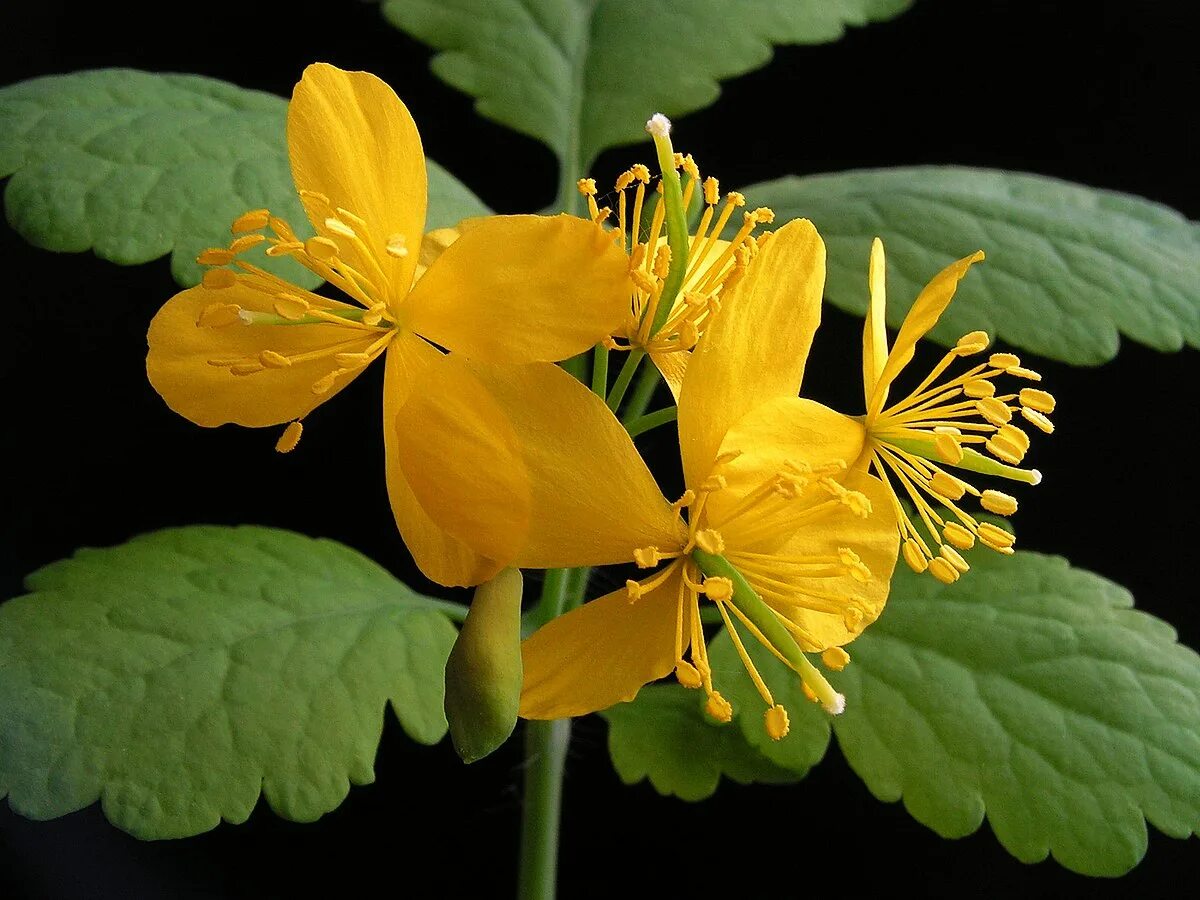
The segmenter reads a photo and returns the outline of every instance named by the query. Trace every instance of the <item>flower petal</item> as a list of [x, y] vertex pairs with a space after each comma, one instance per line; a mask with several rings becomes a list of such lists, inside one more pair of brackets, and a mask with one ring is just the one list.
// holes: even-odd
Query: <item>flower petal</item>
[[876, 385], [875, 394], [868, 409], [868, 414], [876, 414], [882, 410], [887, 394], [887, 389], [913, 357], [917, 342], [932, 329], [955, 295], [958, 284], [973, 264], [984, 259], [984, 252], [978, 251], [949, 265], [931, 280], [919, 295], [903, 322]]
[[[869, 267], [869, 304], [864, 324], [863, 341], [863, 381], [865, 406], [869, 408], [888, 354], [886, 331], [886, 266], [883, 243], [878, 237], [872, 242]], [[887, 385], [881, 388], [883, 396], [879, 407], [886, 401]]]
[[[387, 84], [367, 72], [347, 72], [321, 62], [307, 67], [289, 105], [287, 131], [290, 161], [296, 188], [328, 197], [328, 205], [303, 198], [314, 229], [338, 243], [340, 256], [359, 272], [371, 279], [377, 265], [382, 268], [387, 281], [386, 298], [393, 309], [408, 291], [421, 247], [427, 196], [427, 175], [419, 132], [406, 107]], [[325, 220], [340, 207], [365, 221], [369, 233], [362, 235], [368, 250], [326, 228]], [[387, 253], [388, 242], [398, 234], [410, 252], [400, 258]]]
[[385, 461], [388, 494], [399, 531], [419, 568], [431, 580], [446, 586], [470, 586], [486, 581], [498, 572], [503, 566], [477, 553], [434, 523], [417, 500], [405, 476], [395, 445], [398, 412], [408, 399], [413, 386], [426, 366], [441, 357], [440, 352], [414, 335], [408, 334], [396, 338], [386, 356], [383, 402]]
[[627, 315], [632, 289], [627, 259], [610, 235], [588, 220], [566, 215], [550, 217], [525, 215], [489, 217], [473, 222], [442, 253], [414, 287], [405, 307], [408, 324], [419, 334], [452, 351], [480, 361], [517, 363], [562, 360], [584, 351], [612, 333]]
[[825, 272], [825, 246], [811, 223], [806, 220], [795, 220], [781, 228], [751, 262], [744, 276], [722, 300], [722, 310], [706, 331], [692, 355], [679, 400], [679, 433], [686, 484], [694, 489], [707, 476], [728, 428], [754, 407], [776, 397], [793, 397], [798, 393], [812, 340], [819, 323]]
[[397, 447], [412, 488], [432, 519], [488, 557], [527, 569], [624, 563], [633, 559], [633, 550], [648, 546], [677, 549], [685, 540], [678, 515], [665, 500], [626, 433], [604, 403], [563, 370], [548, 364], [497, 366], [469, 362], [453, 354], [432, 365], [400, 414]]
[[[816, 525], [800, 529], [775, 552], [776, 561], [768, 564], [771, 581], [766, 580], [741, 561], [736, 551], [727, 551], [727, 558], [740, 569], [760, 595], [806, 632], [807, 639], [797, 638], [805, 652], [815, 652], [850, 642], [880, 615], [886, 602], [899, 547], [899, 532], [889, 493], [880, 480], [861, 471], [846, 476], [845, 487], [865, 494], [874, 508], [868, 517], [860, 519], [843, 506]], [[870, 579], [863, 583], [849, 575], [819, 578], [798, 576], [787, 568], [786, 560], [799, 557], [836, 555], [842, 547], [854, 551], [870, 571]], [[820, 608], [830, 606], [830, 597], [835, 598], [836, 612]], [[785, 604], [772, 603], [772, 594], [784, 598]]]
[[649, 355], [653, 363], [657, 368], [671, 391], [673, 397], [677, 403], [678, 401], [683, 381], [691, 355], [691, 351], [678, 351], [664, 352], [650, 351]]
[[233, 286], [216, 290], [197, 285], [172, 297], [153, 318], [148, 331], [147, 374], [152, 385], [173, 411], [206, 428], [228, 423], [257, 427], [280, 424], [302, 417], [346, 386], [361, 370], [353, 370], [337, 377], [331, 389], [319, 395], [312, 391], [313, 384], [338, 368], [329, 355], [279, 368], [268, 367], [245, 375], [232, 375], [228, 366], [211, 366], [208, 361], [256, 360], [264, 350], [286, 355], [306, 354], [335, 346], [338, 352], [361, 353], [380, 336], [379, 332], [322, 324], [297, 326], [245, 325], [238, 321], [223, 325], [198, 326], [202, 312], [215, 305], [236, 306], [244, 310], [273, 313], [268, 296], [247, 286], [240, 279]]
[[670, 673], [676, 664], [674, 647], [680, 577], [678, 570], [657, 587], [631, 603], [624, 588], [597, 599], [551, 621], [525, 640], [522, 646], [524, 677], [519, 714], [526, 719], [552, 719], [583, 715], [634, 699], [642, 686]]

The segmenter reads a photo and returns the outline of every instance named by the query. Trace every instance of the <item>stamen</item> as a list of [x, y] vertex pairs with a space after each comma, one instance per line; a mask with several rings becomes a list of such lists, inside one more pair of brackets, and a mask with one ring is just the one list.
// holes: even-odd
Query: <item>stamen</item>
[[405, 235], [396, 233], [388, 237], [385, 247], [386, 254], [394, 258], [403, 258], [408, 256], [409, 252], [406, 243]]
[[205, 307], [198, 316], [196, 323], [198, 327], [221, 327], [234, 324], [240, 321], [241, 307], [235, 304], [228, 304], [218, 301]]
[[970, 568], [968, 564], [956, 550], [947, 545], [940, 546], [940, 556], [950, 563], [959, 573], [965, 574]]
[[233, 260], [235, 254], [232, 250], [224, 248], [210, 248], [202, 251], [196, 258], [196, 262], [201, 265], [224, 266]]
[[701, 687], [703, 682], [700, 673], [692, 664], [685, 660], [678, 659], [674, 673], [678, 682], [685, 688], [693, 689], [697, 689]]
[[1048, 414], [1054, 411], [1056, 404], [1055, 398], [1048, 392], [1032, 388], [1022, 388], [1019, 393], [1019, 400], [1022, 406], [1044, 414]]
[[790, 725], [786, 709], [781, 705], [777, 704], [766, 710], [764, 719], [765, 729], [769, 737], [776, 741], [780, 740], [788, 734]]
[[290, 367], [292, 364], [292, 360], [278, 352], [267, 349], [260, 352], [259, 356], [259, 360], [265, 368], [270, 368], [281, 369]]
[[998, 515], [1009, 516], [1015, 513], [1018, 508], [1018, 501], [1010, 495], [989, 489], [983, 492], [980, 499], [981, 506], [986, 510]]
[[270, 213], [268, 209], [257, 209], [245, 213], [235, 219], [231, 226], [231, 232], [236, 235], [262, 229], [268, 224]]
[[1044, 433], [1049, 434], [1053, 433], [1054, 429], [1054, 423], [1040, 412], [1028, 407], [1022, 407], [1021, 412], [1024, 418]]
[[919, 574], [923, 573], [928, 567], [927, 555], [923, 553], [920, 547], [914, 539], [909, 536], [902, 545], [902, 551], [905, 561], [913, 571]]
[[732, 707], [726, 699], [717, 691], [712, 691], [709, 695], [706, 705], [706, 712], [713, 718], [722, 723], [729, 723], [732, 719]]
[[975, 539], [974, 534], [962, 525], [955, 522], [947, 523], [943, 530], [943, 535], [948, 542], [958, 548], [963, 549], [971, 549], [975, 543]]
[[202, 278], [202, 283], [204, 287], [212, 290], [222, 290], [232, 287], [236, 284], [238, 279], [236, 273], [229, 269], [221, 268], [215, 268], [206, 270]]
[[988, 364], [993, 367], [1003, 370], [1007, 370], [1020, 366], [1020, 359], [1015, 354], [1000, 352], [991, 354], [988, 360]]
[[823, 651], [821, 655], [822, 661], [827, 668], [836, 671], [842, 671], [850, 662], [850, 655], [841, 647], [831, 647]]
[[962, 337], [958, 340], [954, 349], [957, 354], [961, 356], [973, 355], [980, 352], [986, 348], [990, 342], [990, 337], [985, 331], [973, 331]]
[[948, 585], [952, 584], [958, 580], [960, 576], [960, 572], [944, 558], [940, 556], [936, 556], [931, 559], [928, 564], [928, 571], [938, 580], [944, 584]]
[[301, 422], [298, 420], [290, 423], [285, 429], [278, 440], [275, 446], [276, 451], [282, 454], [288, 453], [295, 449], [299, 442], [302, 435], [303, 426]]
[[1015, 542], [1015, 538], [1012, 534], [989, 522], [979, 524], [978, 535], [981, 542], [993, 549], [1007, 549], [1012, 547]]

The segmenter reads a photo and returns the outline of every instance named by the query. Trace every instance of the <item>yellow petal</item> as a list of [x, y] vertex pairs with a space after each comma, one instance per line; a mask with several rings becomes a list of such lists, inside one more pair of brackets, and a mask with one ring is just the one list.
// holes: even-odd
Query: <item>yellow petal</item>
[[[886, 334], [886, 267], [883, 243], [878, 237], [872, 242], [869, 267], [869, 304], [864, 324], [863, 341], [863, 373], [864, 401], [867, 408], [871, 406], [872, 397], [884, 367], [888, 353]], [[887, 386], [882, 387], [883, 398], [880, 403], [880, 409], [886, 400]]]
[[257, 360], [264, 350], [287, 356], [312, 352], [335, 346], [338, 352], [361, 353], [379, 337], [379, 333], [331, 325], [284, 326], [231, 324], [200, 327], [196, 324], [202, 312], [215, 304], [234, 305], [250, 311], [273, 313], [270, 298], [239, 283], [216, 291], [199, 285], [173, 296], [154, 317], [148, 331], [147, 374], [152, 385], [173, 411], [206, 428], [228, 423], [257, 427], [279, 424], [302, 417], [346, 386], [361, 369], [354, 369], [336, 378], [331, 389], [318, 395], [312, 391], [313, 384], [338, 368], [330, 355], [281, 367], [267, 367], [246, 375], [232, 375], [228, 366], [210, 366], [209, 361]]
[[[870, 571], [870, 579], [864, 583], [849, 575], [823, 578], [797, 577], [781, 564], [774, 565], [771, 577], [785, 586], [765, 581], [747, 568], [742, 570], [751, 584], [768, 602], [772, 591], [786, 596], [790, 602], [781, 610], [807, 633], [808, 639], [797, 639], [804, 651], [815, 652], [850, 642], [880, 615], [886, 602], [899, 547], [899, 533], [888, 490], [876, 477], [860, 472], [848, 475], [844, 483], [847, 488], [861, 492], [871, 500], [873, 511], [866, 519], [859, 518], [843, 507], [817, 525], [800, 529], [774, 553], [779, 560], [790, 557], [836, 555], [842, 547], [854, 551]], [[836, 613], [805, 607], [806, 592], [837, 598], [839, 608]], [[737, 551], [733, 549], [726, 554], [734, 565], [738, 564]], [[810, 601], [814, 607], [821, 601]]]
[[386, 355], [383, 408], [385, 458], [388, 493], [396, 522], [405, 543], [421, 571], [431, 580], [446, 586], [468, 586], [485, 582], [504, 566], [478, 554], [461, 541], [445, 532], [433, 522], [416, 499], [402, 469], [396, 447], [396, 433], [399, 410], [408, 399], [413, 386], [426, 366], [440, 358], [440, 352], [415, 336], [408, 333], [395, 340]]
[[885, 365], [877, 381], [875, 393], [868, 408], [868, 414], [877, 413], [882, 410], [888, 388], [912, 358], [916, 344], [936, 323], [954, 297], [958, 284], [973, 264], [984, 259], [984, 252], [979, 251], [953, 263], [940, 272], [921, 292], [903, 321]]
[[524, 678], [519, 715], [529, 719], [553, 719], [582, 715], [633, 699], [644, 684], [670, 674], [676, 663], [674, 650], [680, 577], [677, 573], [668, 576], [662, 584], [631, 603], [624, 588], [592, 601], [545, 625], [522, 643]]
[[[399, 416], [398, 451], [415, 493], [434, 520], [488, 557], [527, 569], [624, 563], [633, 559], [633, 550], [650, 545], [672, 550], [683, 544], [682, 524], [655, 484], [627, 434], [601, 400], [564, 371], [553, 365], [495, 366], [469, 362], [453, 354], [433, 364]], [[520, 553], [512, 554], [513, 543], [521, 543]]]
[[[419, 133], [406, 107], [387, 84], [367, 72], [347, 72], [323, 63], [308, 66], [294, 91], [288, 114], [287, 134], [292, 172], [297, 189], [328, 197], [329, 204], [304, 199], [313, 227], [339, 244], [339, 255], [360, 273], [373, 279], [376, 266], [382, 268], [387, 283], [385, 300], [394, 308], [409, 288], [419, 256], [426, 211], [427, 175]], [[363, 235], [367, 251], [340, 235], [328, 233], [325, 223], [330, 208], [343, 208], [365, 222], [370, 233]], [[412, 251], [402, 257], [387, 253], [388, 242], [398, 234]]]
[[489, 217], [473, 223], [435, 260], [414, 288], [404, 307], [411, 329], [439, 345], [473, 359], [488, 362], [558, 361], [581, 353], [612, 333], [627, 315], [632, 288], [626, 256], [605, 231], [587, 220], [565, 215], [551, 217], [526, 215]]
[[664, 352], [650, 351], [649, 355], [653, 363], [657, 368], [671, 391], [673, 399], [678, 402], [679, 396], [683, 381], [691, 355], [691, 351], [682, 351]]
[[744, 276], [723, 299], [721, 312], [705, 332], [692, 355], [679, 400], [679, 433], [686, 485], [694, 489], [706, 477], [728, 428], [754, 407], [776, 397], [793, 397], [798, 393], [808, 352], [819, 321], [825, 273], [825, 246], [809, 221], [796, 219], [780, 229], [750, 263]]

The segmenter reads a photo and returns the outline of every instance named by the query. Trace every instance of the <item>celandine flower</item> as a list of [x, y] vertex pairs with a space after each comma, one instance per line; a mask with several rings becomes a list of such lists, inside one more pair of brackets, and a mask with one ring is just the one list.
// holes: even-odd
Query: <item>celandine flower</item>
[[[206, 250], [198, 260], [210, 266], [201, 285], [174, 296], [155, 317], [149, 329], [147, 368], [150, 381], [172, 409], [199, 425], [287, 426], [276, 448], [285, 453], [297, 446], [304, 416], [343, 388], [379, 355], [386, 359], [383, 407], [389, 497], [400, 531], [424, 574], [443, 584], [473, 584], [501, 569], [434, 525], [415, 500], [392, 449], [395, 419], [419, 371], [448, 348], [477, 359], [499, 362], [551, 361], [569, 357], [595, 344], [624, 318], [631, 286], [626, 258], [599, 226], [572, 216], [484, 217], [446, 247], [453, 234], [435, 234], [421, 260], [427, 191], [426, 169], [419, 134], [406, 108], [386, 84], [369, 74], [318, 64], [307, 68], [289, 104], [287, 133], [292, 174], [315, 236], [301, 241], [288, 223], [263, 210], [250, 211], [235, 221], [230, 247]], [[242, 252], [265, 242], [268, 255], [291, 257], [341, 291], [346, 299], [331, 299], [300, 288], [242, 259]]]
[[883, 610], [898, 549], [896, 523], [883, 483], [865, 471], [846, 472], [846, 449], [857, 456], [862, 443], [847, 448], [825, 440], [824, 425], [842, 418], [823, 406], [800, 422], [792, 412], [811, 340], [819, 322], [825, 247], [809, 222], [794, 222], [780, 230], [752, 262], [694, 352], [679, 399], [680, 444], [687, 491], [674, 505], [665, 500], [627, 434], [601, 400], [554, 366], [491, 367], [450, 355], [436, 362], [401, 413], [396, 443], [418, 497], [434, 520], [484, 556], [531, 569], [634, 562], [654, 573], [553, 620], [525, 641], [521, 716], [543, 719], [582, 715], [634, 697], [642, 685], [673, 672], [682, 684], [707, 691], [709, 713], [727, 722], [733, 711], [718, 689], [708, 660], [699, 607], [702, 597], [715, 604], [767, 709], [764, 727], [776, 740], [787, 734], [788, 718], [746, 651], [743, 635], [750, 634], [799, 674], [811, 697], [836, 714], [844, 702], [804, 654], [824, 651], [825, 664], [840, 669], [849, 659], [842, 646], [861, 632]]
[[[983, 352], [989, 344], [988, 334], [978, 331], [965, 335], [903, 400], [889, 402], [889, 389], [913, 357], [916, 343], [936, 324], [971, 265], [983, 259], [982, 251], [951, 264], [934, 278], [915, 300], [889, 352], [885, 329], [885, 261], [882, 241], [874, 240], [869, 273], [870, 305], [865, 325], [863, 364], [866, 416], [849, 426], [864, 430], [864, 450], [856, 466], [874, 471], [887, 483], [898, 520], [904, 559], [915, 572], [927, 571], [943, 583], [952, 583], [970, 568], [959, 552], [980, 543], [1004, 555], [1013, 553], [1014, 535], [997, 525], [976, 519], [959, 503], [967, 494], [977, 499], [984, 510], [1005, 517], [1015, 512], [1019, 504], [1011, 495], [990, 488], [981, 490], [959, 472], [963, 470], [1037, 485], [1042, 478], [1038, 470], [1018, 468], [1030, 446], [1029, 434], [1017, 424], [1018, 417], [1041, 432], [1052, 433], [1053, 395], [1032, 386], [997, 387], [1006, 376], [1026, 382], [1040, 382], [1039, 374], [1022, 366], [1015, 354], [997, 353], [951, 378], [945, 375], [955, 362]], [[897, 495], [902, 492], [912, 502], [920, 528], [904, 510]]]

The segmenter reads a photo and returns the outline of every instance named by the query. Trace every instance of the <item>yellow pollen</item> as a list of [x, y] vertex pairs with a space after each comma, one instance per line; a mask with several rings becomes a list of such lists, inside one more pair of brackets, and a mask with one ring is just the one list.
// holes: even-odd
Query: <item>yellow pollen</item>
[[975, 543], [975, 538], [972, 532], [959, 523], [951, 522], [946, 525], [943, 530], [943, 535], [947, 542], [960, 549], [971, 549]]
[[766, 207], [761, 207], [748, 214], [755, 223], [760, 224], [770, 224], [774, 221], [775, 215], [774, 211]]
[[1055, 398], [1048, 392], [1032, 388], [1022, 388], [1019, 393], [1019, 401], [1022, 406], [1044, 414], [1048, 414], [1054, 411], [1056, 404]]
[[204, 287], [212, 290], [220, 290], [232, 287], [237, 283], [237, 275], [229, 269], [217, 268], [206, 270], [202, 278], [202, 283]]
[[729, 192], [726, 196], [726, 202], [735, 207], [741, 207], [745, 205], [746, 201], [744, 195], [739, 192], [733, 191], [735, 192]]
[[1001, 352], [991, 354], [988, 360], [988, 364], [993, 367], [1004, 370], [1008, 370], [1020, 366], [1020, 359], [1014, 354]]
[[713, 691], [709, 696], [706, 705], [706, 711], [711, 717], [720, 722], [727, 723], [731, 721], [733, 712], [732, 707], [728, 701], [717, 691]]
[[591, 197], [596, 195], [597, 191], [596, 181], [592, 178], [582, 178], [577, 181], [577, 188], [580, 194], [586, 197]]
[[[842, 671], [850, 662], [850, 656], [842, 647], [831, 647], [822, 652], [821, 657], [823, 663], [828, 668], [835, 671]], [[817, 700], [815, 693], [810, 699]]]
[[292, 365], [291, 359], [275, 351], [267, 350], [262, 350], [259, 355], [259, 362], [266, 368], [273, 368], [278, 369], [287, 368]]
[[988, 398], [994, 396], [996, 389], [994, 383], [989, 380], [979, 379], [969, 381], [963, 385], [963, 391], [966, 396], [975, 399]]
[[235, 304], [228, 304], [217, 301], [205, 307], [197, 318], [197, 327], [220, 327], [230, 325], [240, 321], [241, 308]]
[[265, 241], [265, 235], [253, 233], [239, 236], [230, 243], [229, 248], [230, 252], [236, 255], [241, 253]]
[[766, 711], [764, 719], [765, 728], [768, 735], [772, 740], [779, 741], [788, 734], [790, 726], [788, 715], [786, 710], [782, 705], [776, 704]]
[[303, 427], [301, 421], [292, 421], [285, 429], [278, 440], [275, 446], [276, 451], [280, 453], [288, 453], [295, 449], [299, 442], [302, 435]]
[[1022, 407], [1021, 412], [1024, 418], [1044, 433], [1049, 434], [1053, 433], [1054, 429], [1053, 422], [1042, 413], [1028, 407]]
[[662, 559], [659, 549], [653, 545], [647, 547], [635, 549], [633, 553], [634, 562], [640, 568], [651, 568], [658, 564]]
[[337, 244], [330, 238], [317, 236], [310, 238], [304, 243], [304, 250], [308, 255], [319, 262], [329, 262], [337, 257], [339, 249]]
[[310, 305], [306, 300], [287, 293], [281, 293], [275, 297], [273, 307], [276, 313], [285, 319], [294, 320], [302, 318], [308, 310]]
[[984, 419], [997, 428], [1009, 422], [1013, 415], [1012, 410], [1007, 404], [992, 397], [986, 397], [976, 401], [975, 405], [976, 409]]
[[929, 561], [928, 568], [929, 572], [938, 580], [944, 584], [950, 585], [959, 579], [960, 575], [959, 571], [946, 560], [942, 557], [938, 556]]
[[980, 523], [978, 535], [981, 542], [993, 549], [1004, 549], [1011, 548], [1015, 542], [1015, 538], [1012, 534], [989, 522]]
[[696, 545], [702, 550], [708, 553], [716, 555], [724, 552], [725, 548], [725, 543], [720, 533], [713, 529], [704, 529], [697, 532], [695, 536]]
[[986, 510], [998, 515], [1009, 516], [1015, 513], [1018, 508], [1018, 502], [1013, 496], [997, 491], [989, 489], [983, 492], [980, 498], [981, 506]]
[[246, 212], [233, 221], [231, 228], [231, 232], [236, 235], [261, 229], [267, 225], [270, 217], [269, 209], [259, 209]]
[[636, 180], [644, 184], [650, 182], [650, 170], [645, 164], [637, 163], [632, 166], [630, 170]]
[[902, 546], [902, 551], [905, 561], [913, 571], [919, 574], [924, 572], [928, 567], [928, 562], [926, 557], [915, 540], [911, 537], [906, 539]]
[[956, 501], [962, 498], [966, 490], [964, 483], [941, 470], [937, 470], [930, 481], [930, 486], [933, 491], [949, 500]]
[[677, 661], [674, 673], [678, 682], [685, 688], [694, 689], [701, 688], [703, 681], [699, 672], [691, 663], [681, 659]]
[[232, 262], [235, 255], [232, 250], [223, 248], [210, 248], [201, 252], [196, 259], [196, 262], [201, 265], [205, 265], [222, 266]]
[[955, 465], [962, 461], [963, 457], [962, 447], [952, 434], [944, 432], [935, 433], [934, 442], [936, 452], [944, 462]]
[[989, 335], [983, 331], [974, 331], [962, 337], [957, 341], [954, 351], [957, 355], [962, 356], [972, 355], [980, 352], [987, 348], [990, 341]]
[[953, 548], [947, 545], [942, 545], [939, 552], [942, 558], [949, 562], [959, 573], [966, 573], [970, 567], [963, 557]]

